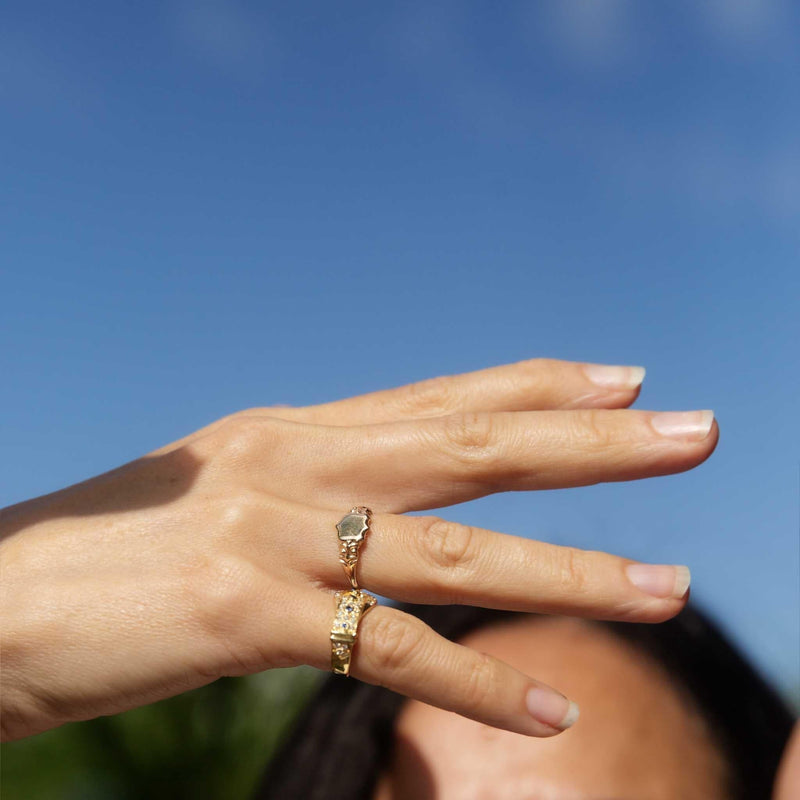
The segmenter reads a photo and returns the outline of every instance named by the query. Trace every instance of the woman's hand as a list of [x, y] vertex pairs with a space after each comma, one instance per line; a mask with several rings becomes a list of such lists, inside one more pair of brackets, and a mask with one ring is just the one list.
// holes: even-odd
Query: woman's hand
[[[638, 394], [642, 370], [536, 359], [307, 408], [263, 408], [237, 413], [130, 464], [62, 491], [2, 510], [2, 738], [20, 738], [72, 721], [124, 711], [232, 675], [305, 663], [329, 670], [334, 591], [347, 587], [335, 525], [354, 505], [373, 508], [372, 530], [361, 551], [358, 579], [365, 590], [403, 601], [462, 604], [654, 623], [674, 616], [685, 604], [689, 571], [667, 566], [626, 570], [634, 562], [608, 554], [561, 547], [402, 512], [440, 507], [503, 491], [577, 486], [673, 473], [694, 467], [711, 454], [719, 435], [710, 412], [664, 413], [624, 410]], [[418, 620], [384, 605], [364, 615], [351, 666], [352, 675], [492, 725], [532, 735], [552, 735], [570, 721], [566, 698], [502, 663], [439, 637]]]

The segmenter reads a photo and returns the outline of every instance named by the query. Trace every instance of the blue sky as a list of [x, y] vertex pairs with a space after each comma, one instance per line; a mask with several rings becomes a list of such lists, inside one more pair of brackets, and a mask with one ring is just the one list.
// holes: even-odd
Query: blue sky
[[694, 472], [661, 479], [556, 492], [497, 496], [446, 511], [449, 517], [532, 537], [692, 566], [693, 597], [715, 613], [767, 674], [789, 691], [800, 683], [800, 599], [797, 316], [800, 285], [800, 53], [794, 43], [800, 12], [790, 1], [721, 0], [664, 4], [581, 0], [554, 2], [256, 3], [203, 0], [192, 3], [7, 3], [0, 32], [0, 371], [2, 390], [0, 505], [49, 491], [125, 462], [238, 408], [276, 403], [304, 404], [535, 356], [647, 366], [640, 408], [715, 408], [722, 434], [716, 455]]

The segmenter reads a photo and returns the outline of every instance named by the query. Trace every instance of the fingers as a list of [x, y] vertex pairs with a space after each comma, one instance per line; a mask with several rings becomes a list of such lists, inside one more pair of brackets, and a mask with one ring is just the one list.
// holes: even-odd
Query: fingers
[[460, 412], [507, 411], [566, 408], [624, 408], [632, 404], [638, 395], [645, 372], [643, 367], [612, 366], [544, 359], [531, 359], [458, 375], [437, 377], [403, 386], [318, 405], [304, 407], [272, 406], [247, 409], [213, 423], [149, 454], [157, 456], [202, 439], [235, 419], [275, 419], [331, 426], [366, 425], [400, 420], [441, 416]]
[[469, 413], [362, 428], [343, 429], [338, 436], [329, 428], [331, 438], [339, 443], [325, 448], [335, 456], [321, 466], [319, 502], [323, 499], [339, 508], [356, 493], [376, 509], [398, 512], [442, 507], [500, 491], [561, 488], [643, 478], [683, 471], [698, 465], [710, 455], [717, 442], [718, 430], [711, 411], [661, 413], [627, 410], [576, 410], [564, 411]]
[[[553, 736], [577, 720], [577, 706], [549, 687], [534, 680], [497, 659], [445, 639], [415, 617], [387, 606], [376, 606], [362, 617], [351, 661], [350, 674], [369, 683], [381, 685], [401, 694], [462, 715], [489, 725], [532, 736]], [[320, 593], [316, 602], [303, 606], [309, 615], [298, 626], [306, 635], [295, 637], [299, 660], [308, 661], [308, 652], [315, 653], [313, 666], [330, 670], [330, 628], [335, 608], [330, 598]]]
[[[440, 518], [375, 514], [360, 556], [358, 568], [359, 582], [369, 591], [398, 600], [417, 603], [472, 605], [506, 610], [568, 615], [590, 618], [655, 623], [677, 615], [687, 601], [690, 576], [686, 566], [642, 564], [610, 554], [544, 543], [448, 521]], [[336, 520], [322, 511], [319, 523], [314, 525], [322, 545], [313, 556], [305, 550], [302, 560], [307, 569], [313, 564], [316, 577], [329, 586], [346, 586], [344, 572], [333, 556], [333, 546], [324, 546], [324, 530], [329, 530], [333, 541]]]
[[302, 408], [270, 407], [252, 410], [246, 413], [266, 414], [290, 420], [328, 425], [363, 425], [407, 419], [432, 417], [467, 411], [505, 411], [589, 407], [619, 408], [628, 406], [635, 400], [645, 373], [642, 367], [609, 366], [545, 359], [532, 359], [463, 374], [433, 378], [397, 388], [375, 392], [334, 402]]

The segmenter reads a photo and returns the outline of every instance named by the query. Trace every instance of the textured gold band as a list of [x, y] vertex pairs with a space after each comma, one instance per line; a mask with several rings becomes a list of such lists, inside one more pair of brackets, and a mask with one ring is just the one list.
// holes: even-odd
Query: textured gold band
[[355, 644], [360, 620], [368, 610], [377, 604], [377, 599], [373, 596], [356, 588], [346, 591], [340, 591], [335, 594], [337, 609], [331, 631], [331, 668], [334, 673], [348, 676], [353, 648]]
[[369, 508], [362, 506], [352, 507], [350, 512], [336, 525], [338, 536], [340, 540], [340, 562], [353, 589], [359, 589], [356, 571], [360, 547], [370, 529], [371, 513]]

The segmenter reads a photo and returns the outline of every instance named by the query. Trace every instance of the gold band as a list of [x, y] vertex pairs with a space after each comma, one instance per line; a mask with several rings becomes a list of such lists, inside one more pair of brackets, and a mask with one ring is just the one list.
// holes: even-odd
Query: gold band
[[348, 676], [353, 648], [355, 644], [360, 620], [368, 610], [377, 604], [377, 599], [373, 596], [356, 588], [351, 590], [336, 592], [337, 609], [331, 631], [331, 668], [334, 673]]
[[336, 526], [340, 544], [340, 561], [351, 586], [355, 590], [359, 589], [356, 571], [360, 547], [370, 529], [371, 513], [369, 508], [362, 506], [353, 508]]

